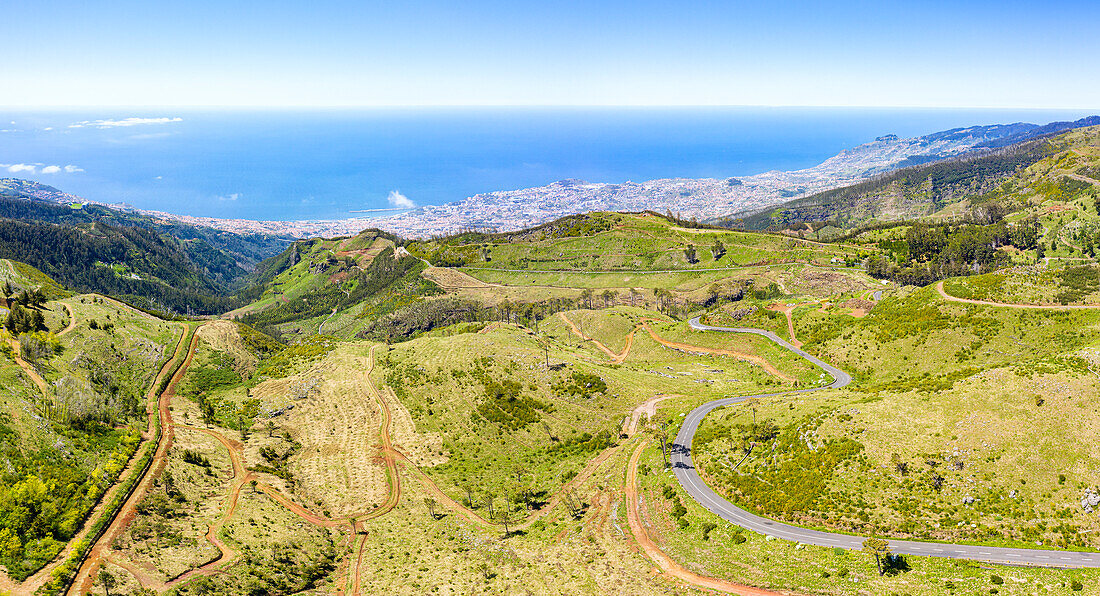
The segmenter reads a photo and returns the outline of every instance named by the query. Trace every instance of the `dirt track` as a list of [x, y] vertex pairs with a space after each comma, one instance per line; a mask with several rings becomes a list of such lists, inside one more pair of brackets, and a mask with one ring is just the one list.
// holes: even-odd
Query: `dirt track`
[[49, 399], [49, 392], [47, 383], [39, 374], [32, 365], [21, 358], [21, 346], [18, 339], [12, 338], [9, 343], [13, 353], [13, 358], [15, 362], [33, 382], [39, 390], [44, 399]]
[[585, 341], [590, 341], [608, 356], [613, 364], [619, 364], [624, 362], [630, 351], [636, 329], [629, 332], [626, 337], [623, 350], [619, 353], [614, 352], [601, 342], [593, 338], [587, 338], [571, 320], [567, 318], [564, 312], [557, 313], [561, 319], [569, 325], [573, 333]]
[[[218, 538], [218, 531], [233, 514], [243, 486], [258, 475], [245, 468], [242, 444], [212, 429], [181, 425], [181, 429], [204, 433], [219, 441], [229, 452], [232, 465], [234, 482], [225, 502], [223, 513], [214, 523], [209, 524], [205, 539], [219, 550], [218, 557], [167, 582], [158, 580], [119, 553], [108, 553], [108, 547], [134, 517], [136, 506], [144, 497], [155, 478], [163, 472], [175, 430], [170, 411], [171, 398], [190, 365], [197, 347], [198, 335], [194, 333], [185, 358], [157, 404], [163, 431], [162, 436], [149, 471], [90, 553], [70, 588], [70, 593], [85, 594], [90, 592], [95, 573], [104, 562], [110, 562], [128, 570], [143, 587], [163, 591], [198, 576], [219, 573], [223, 565], [235, 559], [237, 553]], [[383, 417], [381, 430], [382, 450], [391, 489], [386, 501], [378, 507], [359, 515], [336, 519], [318, 515], [294, 502], [270, 485], [258, 483], [257, 488], [279, 504], [309, 523], [327, 528], [350, 527], [354, 532], [357, 522], [383, 515], [395, 507], [400, 497], [400, 478], [397, 472], [396, 460], [400, 455], [393, 450], [390, 440], [390, 408], [368, 375], [374, 366], [374, 347], [371, 347], [367, 369], [367, 387], [382, 409]], [[366, 539], [363, 534], [351, 565], [341, 566], [352, 568], [353, 594], [358, 594], [358, 569]], [[153, 386], [158, 385], [169, 365], [166, 364]]]
[[63, 336], [75, 329], [77, 322], [74, 312], [71, 306], [63, 301], [58, 303], [68, 312], [69, 321], [67, 326], [56, 334], [59, 337]]
[[652, 418], [656, 413], [657, 403], [673, 397], [683, 397], [679, 395], [660, 395], [650, 399], [636, 407], [632, 412], [629, 425], [626, 430], [626, 434], [630, 437], [634, 436], [638, 431], [638, 427], [642, 416], [644, 415], [648, 418]]
[[[27, 375], [37, 387], [44, 398], [49, 399], [48, 385], [41, 375], [29, 363], [22, 359], [21, 354], [21, 346], [19, 340], [14, 337], [10, 339], [10, 345], [13, 351], [13, 358], [16, 363]], [[71, 306], [63, 302], [57, 302], [67, 311], [69, 318], [69, 324], [62, 330], [55, 334], [60, 337], [72, 331], [76, 326], [76, 318]], [[12, 269], [13, 276], [15, 271], [10, 260], [8, 264]]]
[[655, 341], [667, 347], [693, 353], [702, 353], [733, 357], [756, 364], [772, 375], [780, 378], [789, 383], [793, 383], [794, 379], [783, 374], [764, 358], [758, 356], [727, 349], [704, 347], [670, 341], [660, 337], [650, 326], [651, 319], [642, 321], [643, 327]]
[[628, 524], [635, 539], [648, 557], [654, 561], [662, 571], [691, 585], [709, 590], [716, 590], [742, 596], [782, 596], [786, 594], [734, 583], [719, 579], [700, 575], [685, 568], [660, 549], [649, 536], [642, 522], [639, 507], [637, 471], [639, 460], [647, 444], [644, 440], [638, 444], [630, 459], [626, 475], [625, 496], [627, 510]]
[[[143, 477], [98, 541], [93, 546], [77, 573], [67, 593], [86, 594], [90, 592], [96, 571], [100, 568], [111, 545], [136, 515], [136, 507], [148, 492], [154, 481], [163, 471], [167, 463], [167, 454], [173, 440], [174, 430], [170, 409], [171, 399], [194, 357], [198, 342], [198, 333], [193, 333], [183, 362], [173, 375], [166, 388], [159, 396], [157, 410], [161, 426], [161, 435], [151, 464]], [[151, 392], [159, 385], [159, 374]]]
[[[119, 553], [109, 554], [104, 550], [134, 516], [134, 507], [146, 493], [153, 479], [162, 472], [175, 428], [170, 415], [170, 400], [192, 360], [197, 343], [197, 336], [193, 336], [183, 363], [158, 401], [158, 410], [164, 431], [150, 470], [87, 559], [73, 585], [81, 587], [76, 593], [89, 593], [94, 572], [106, 560], [129, 571], [144, 587], [163, 590], [198, 576], [218, 573], [225, 564], [234, 560], [237, 554], [218, 538], [217, 533], [234, 512], [242, 487], [257, 475], [245, 469], [242, 444], [214, 430], [195, 427], [179, 426], [214, 437], [229, 451], [235, 479], [221, 516], [207, 527], [206, 539], [220, 551], [217, 558], [168, 582], [158, 581]], [[275, 488], [264, 483], [257, 483], [257, 489], [310, 524], [331, 528], [347, 527], [351, 529], [347, 544], [354, 547], [339, 567], [337, 585], [337, 593], [342, 595], [349, 586], [351, 595], [360, 596], [363, 555], [368, 543], [368, 535], [358, 527], [359, 522], [381, 516], [393, 509], [400, 499], [401, 489], [398, 462], [442, 505], [467, 521], [488, 529], [499, 527], [446, 495], [430, 477], [393, 448], [390, 437], [391, 409], [386, 398], [369, 376], [375, 365], [375, 348], [371, 347], [364, 385], [370, 396], [377, 401], [382, 413], [380, 433], [382, 459], [386, 467], [390, 490], [385, 502], [369, 511], [340, 518], [321, 516], [294, 502]], [[643, 533], [644, 541], [635, 528], [637, 514], [636, 467], [639, 449], [628, 472], [628, 500], [633, 493], [631, 529], [648, 554], [672, 575], [699, 587], [752, 596], [773, 596], [777, 594], [698, 575], [685, 569], [662, 552]], [[577, 476], [564, 486], [540, 509], [533, 512], [516, 529], [526, 528], [561, 505], [563, 494], [584, 484], [596, 470], [621, 449], [620, 445], [605, 450], [587, 464]], [[643, 325], [655, 340], [669, 347], [737, 356], [751, 360], [756, 357], [734, 352], [667, 342], [655, 334], [645, 321]], [[645, 412], [652, 413], [658, 402], [670, 396], [658, 396], [634, 409], [635, 419]], [[597, 343], [612, 358], [626, 359], [635, 329], [630, 332], [623, 352], [616, 354]], [[637, 431], [637, 419], [630, 428]]]
[[[231, 459], [235, 480], [226, 500], [223, 512], [216, 522], [209, 524], [205, 538], [219, 550], [219, 556], [200, 567], [191, 570], [168, 582], [157, 581], [122, 557], [113, 555], [105, 559], [129, 570], [144, 587], [165, 590], [198, 576], [219, 573], [224, 565], [235, 559], [236, 552], [223, 543], [218, 536], [219, 530], [233, 514], [243, 486], [251, 480], [257, 478], [257, 474], [246, 470], [243, 457], [243, 444], [211, 429], [183, 425], [179, 427], [209, 435], [219, 441], [228, 451]], [[384, 503], [364, 513], [342, 518], [331, 518], [317, 514], [291, 500], [275, 488], [265, 483], [257, 483], [257, 489], [288, 510], [307, 522], [316, 526], [330, 528], [349, 527], [354, 541], [358, 522], [383, 515], [395, 507], [400, 498], [400, 478], [397, 472], [396, 460], [400, 455], [392, 449], [390, 438], [390, 426], [391, 416], [389, 406], [369, 376], [374, 366], [374, 346], [370, 350], [366, 374], [367, 388], [382, 410], [382, 422], [380, 430], [383, 456], [391, 489]], [[341, 564], [341, 569], [348, 569], [352, 586], [352, 594], [359, 594], [359, 569], [366, 542], [366, 535], [362, 534], [349, 561]]]
[[[4, 574], [0, 572], [0, 591], [7, 591], [13, 596], [23, 596], [32, 594], [48, 581], [52, 572], [68, 558], [76, 544], [85, 538], [91, 528], [93, 519], [97, 519], [119, 490], [119, 484], [115, 483], [101, 498], [99, 502], [89, 514], [81, 530], [70, 540], [68, 545], [55, 557], [53, 561], [22, 582], [17, 584]], [[166, 361], [156, 376], [148, 391], [147, 396], [153, 395], [157, 387], [172, 364], [182, 357], [182, 353], [186, 332], [181, 332], [173, 357]], [[133, 472], [138, 460], [135, 456], [120, 473], [119, 478], [124, 478]], [[150, 429], [152, 426], [152, 413], [150, 413]], [[151, 431], [145, 438], [152, 437]]]
[[1004, 303], [963, 298], [952, 296], [946, 293], [944, 286], [944, 281], [940, 280], [935, 287], [940, 296], [948, 301], [982, 305], [1011, 308], [1026, 309], [1051, 310], [1070, 310], [1093, 309], [1100, 309], [1100, 304], [1090, 305], [1066, 305], [1044, 304], [1040, 305], [1032, 304], [1020, 304]]
[[783, 313], [786, 318], [790, 343], [796, 347], [802, 348], [803, 343], [796, 339], [793, 323], [792, 314], [794, 309], [803, 304], [811, 304], [812, 303], [802, 303], [802, 304], [790, 305], [773, 304], [767, 307], [770, 310]]

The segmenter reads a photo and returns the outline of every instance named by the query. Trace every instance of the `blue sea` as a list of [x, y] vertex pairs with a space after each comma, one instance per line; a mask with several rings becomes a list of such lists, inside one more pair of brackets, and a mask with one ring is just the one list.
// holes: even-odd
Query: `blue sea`
[[445, 203], [483, 192], [538, 186], [568, 178], [614, 183], [672, 177], [729, 177], [812, 166], [843, 150], [886, 134], [917, 136], [950, 128], [982, 124], [1071, 120], [1090, 114], [1084, 111], [809, 108], [489, 108], [280, 111], [268, 110], [118, 109], [40, 112], [0, 110], [0, 177], [29, 178], [92, 200], [198, 216], [276, 220], [328, 219], [367, 215], [356, 211]]

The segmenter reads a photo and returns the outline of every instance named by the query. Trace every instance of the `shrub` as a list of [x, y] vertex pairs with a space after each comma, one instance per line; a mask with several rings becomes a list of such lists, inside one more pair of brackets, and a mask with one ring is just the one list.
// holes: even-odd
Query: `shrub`
[[990, 580], [993, 584], [997, 585], [1001, 585], [1004, 583], [1004, 579], [998, 575], [993, 574], [990, 578]]
[[553, 412], [553, 406], [522, 394], [523, 386], [518, 382], [508, 379], [499, 382], [489, 378], [486, 374], [482, 380], [485, 390], [485, 398], [477, 408], [477, 413], [486, 420], [499, 425], [509, 430], [519, 430], [531, 423], [539, 422], [542, 418], [538, 411]]
[[198, 452], [187, 449], [183, 453], [182, 458], [184, 462], [202, 467], [210, 468], [211, 464], [207, 457]]
[[553, 386], [553, 390], [558, 393], [564, 395], [577, 395], [586, 398], [593, 396], [594, 394], [606, 392], [607, 386], [605, 382], [596, 374], [580, 372], [573, 373], [568, 381], [564, 381]]

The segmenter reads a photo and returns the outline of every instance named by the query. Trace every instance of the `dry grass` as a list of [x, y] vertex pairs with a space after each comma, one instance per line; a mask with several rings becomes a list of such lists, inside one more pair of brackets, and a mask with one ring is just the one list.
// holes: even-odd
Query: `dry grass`
[[200, 327], [196, 333], [209, 349], [231, 355], [234, 363], [234, 369], [243, 376], [249, 375], [256, 370], [258, 358], [244, 346], [236, 324], [230, 321], [222, 320], [214, 320]]
[[[128, 560], [148, 572], [159, 581], [166, 581], [216, 558], [219, 551], [204, 538], [208, 524], [218, 519], [222, 513], [226, 494], [231, 484], [232, 470], [228, 454], [215, 440], [199, 432], [178, 427], [165, 474], [156, 483], [145, 502], [166, 496], [166, 478], [172, 478], [172, 484], [186, 499], [178, 504], [183, 516], [139, 515], [130, 523], [126, 532], [111, 546]], [[210, 470], [182, 461], [182, 454], [187, 449], [208, 458], [211, 464]]]

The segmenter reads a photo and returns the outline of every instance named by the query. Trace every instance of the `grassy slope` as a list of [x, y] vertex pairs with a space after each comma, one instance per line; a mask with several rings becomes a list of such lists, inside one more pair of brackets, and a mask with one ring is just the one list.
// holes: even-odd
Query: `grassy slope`
[[[481, 297], [506, 291], [512, 300], [544, 300], [564, 294], [576, 298], [576, 289], [592, 289], [600, 303], [603, 290], [613, 291], [616, 303], [630, 303], [630, 289], [636, 289], [639, 303], [652, 303], [654, 289], [671, 289], [679, 300], [706, 301], [712, 285], [726, 286], [750, 281], [760, 288], [775, 283], [792, 295], [823, 296], [839, 291], [867, 289], [873, 282], [860, 272], [844, 266], [877, 249], [871, 245], [862, 250], [847, 245], [830, 245], [766, 234], [682, 228], [656, 215], [615, 213], [589, 216], [606, 221], [609, 229], [585, 236], [507, 236], [491, 242], [452, 246], [452, 250], [464, 249], [478, 260], [459, 269], [477, 281], [451, 291], [457, 294]], [[689, 263], [683, 251], [690, 245], [696, 248], [697, 262]], [[434, 242], [410, 248], [427, 253], [441, 248]], [[720, 239], [726, 251], [716, 259], [710, 249]], [[481, 260], [479, 249], [487, 248], [490, 261]], [[497, 286], [475, 287], [477, 282]]]
[[[795, 329], [814, 351], [856, 375], [856, 383], [845, 390], [787, 399], [762, 399], [758, 413], [785, 428], [800, 428], [799, 441], [819, 449], [830, 441], [847, 439], [861, 443], [863, 451], [825, 476], [818, 498], [786, 510], [786, 518], [815, 525], [956, 540], [1033, 545], [1036, 539], [1048, 544], [1100, 546], [1086, 531], [1100, 528], [1078, 505], [1083, 490], [1100, 482], [1089, 438], [1100, 421], [1084, 396], [1098, 392], [1096, 350], [1100, 342], [1100, 313], [1021, 311], [943, 302], [929, 287], [900, 298], [889, 299], [863, 320], [846, 319], [813, 310], [798, 312]], [[720, 462], [741, 459], [738, 441], [718, 438], [704, 449], [703, 468], [718, 476], [718, 486], [751, 486], [722, 471]], [[749, 422], [747, 410], [733, 408], [706, 420], [704, 433]], [[756, 507], [777, 514], [786, 501], [774, 495], [752, 500]], [[761, 458], [751, 458], [740, 474], [770, 479]], [[795, 440], [786, 454], [780, 449], [774, 463], [807, 456]], [[788, 471], [789, 481], [806, 481], [804, 474]], [[933, 476], [945, 477], [941, 490], [933, 488]], [[963, 504], [967, 496], [978, 499], [977, 505]], [[897, 461], [909, 466], [904, 475], [897, 467]]]
[[[300, 261], [277, 274], [266, 286], [261, 296], [251, 304], [227, 314], [233, 316], [266, 308], [276, 303], [298, 298], [328, 283], [338, 282], [349, 273], [366, 266], [381, 250], [394, 244], [388, 240], [380, 238], [368, 241], [358, 236], [337, 240], [298, 241]], [[341, 263], [329, 263], [330, 257], [341, 259], [347, 257], [354, 261], [350, 268]]]
[[[50, 482], [56, 477], [50, 466], [60, 466], [66, 470], [66, 482], [97, 484], [96, 479], [107, 471], [101, 486], [107, 487], [122, 467], [107, 463], [115, 459], [124, 463], [133, 447], [122, 444], [123, 438], [144, 428], [144, 393], [159, 367], [170, 357], [170, 349], [176, 338], [167, 323], [99, 296], [79, 295], [64, 300], [74, 310], [78, 323], [74, 330], [60, 337], [61, 354], [40, 361], [37, 368], [48, 383], [48, 395], [44, 397], [6, 353], [0, 357], [0, 426], [4, 427], [6, 455], [5, 485], [13, 486], [33, 475]], [[94, 422], [84, 427], [72, 427], [61, 420], [67, 404], [72, 411], [102, 401], [117, 404], [114, 427]], [[64, 544], [45, 541], [34, 547], [25, 543], [22, 555], [8, 560], [10, 570], [19, 576], [50, 560]], [[31, 510], [41, 512], [47, 524], [59, 524], [61, 517], [87, 511], [75, 501], [68, 502], [73, 509], [49, 513], [46, 506], [53, 498], [48, 496]], [[50, 331], [59, 331], [69, 319], [65, 310], [56, 302], [49, 302], [44, 315]], [[88, 322], [93, 319], [114, 325], [110, 331], [89, 329]], [[17, 278], [16, 282], [47, 282], [38, 275]], [[27, 268], [17, 265], [16, 272], [27, 272]], [[54, 533], [54, 537], [64, 540], [64, 533]], [[27, 561], [27, 568], [15, 563], [20, 560]]]
[[[865, 459], [837, 466], [828, 480], [830, 520], [809, 511], [795, 517], [802, 523], [901, 527], [945, 538], [1015, 543], [1040, 539], [1046, 544], [1092, 528], [1079, 511], [1065, 513], [1100, 465], [1086, 450], [1099, 422], [1077, 396], [1098, 389], [1093, 376], [1067, 355], [1097, 343], [1100, 328], [1094, 314], [1017, 312], [942, 302], [931, 289], [886, 289], [887, 299], [862, 320], [845, 314], [844, 301], [884, 286], [855, 271], [812, 268], [798, 263], [741, 268], [731, 275], [776, 282], [788, 291], [783, 303], [829, 297], [834, 307], [800, 306], [793, 311], [796, 336], [821, 355], [858, 376], [851, 389], [763, 401], [756, 414], [785, 426], [814, 421], [810, 442], [847, 438], [861, 442]], [[481, 333], [440, 332], [379, 351], [374, 383], [393, 390], [394, 443], [449, 496], [461, 502], [473, 488], [475, 513], [486, 516], [486, 492], [501, 506], [521, 485], [547, 499], [600, 453], [600, 449], [556, 447], [586, 433], [616, 428], [633, 407], [660, 394], [674, 395], [661, 404], [659, 418], [670, 419], [709, 399], [774, 387], [775, 379], [758, 367], [730, 358], [688, 354], [662, 346], [639, 330], [625, 364], [617, 365], [555, 315], [540, 324], [541, 339], [508, 324]], [[589, 507], [583, 519], [571, 520], [561, 509], [506, 542], [447, 511], [443, 520], [429, 520], [421, 500], [427, 494], [410, 473], [403, 476], [404, 494], [393, 513], [364, 524], [373, 538], [364, 554], [366, 591], [466, 593], [475, 591], [508, 593], [519, 584], [536, 593], [655, 593], [670, 587], [647, 576], [648, 561], [626, 548], [620, 485], [625, 460], [639, 438], [618, 449], [576, 492]], [[244, 447], [249, 466], [262, 463], [261, 446], [290, 451], [291, 482], [263, 475], [305, 506], [337, 515], [381, 501], [386, 490], [376, 447], [380, 411], [365, 391], [364, 364], [369, 343], [344, 341], [332, 349], [281, 359], [275, 373], [211, 389], [228, 414], [250, 397], [259, 399], [262, 413], [295, 404], [290, 413], [275, 417], [273, 434], [260, 417]], [[964, 563], [913, 559], [914, 573], [879, 580], [865, 556], [749, 538], [740, 545], [724, 523], [704, 542], [700, 529], [715, 518], [686, 498], [688, 528], [676, 528], [660, 487], [674, 482], [663, 473], [643, 474], [644, 502], [659, 542], [689, 567], [737, 580], [809, 593], [949, 593], [945, 579], [970, 592], [988, 586], [988, 572]], [[152, 560], [164, 573], [195, 564], [205, 551], [201, 522], [214, 514], [193, 508], [197, 494], [225, 491], [223, 451], [198, 435], [184, 433], [169, 469], [180, 475], [190, 513], [170, 523], [176, 543], [155, 558], [148, 538], [133, 537], [132, 552]], [[499, 243], [490, 249], [493, 267], [549, 268], [525, 259], [554, 253], [555, 247], [594, 251], [611, 268], [640, 263], [651, 268], [683, 257], [678, 241], [712, 233], [674, 228], [656, 217], [614, 216], [632, 233], [655, 224], [657, 237], [638, 248], [665, 247], [649, 256], [610, 252], [626, 242], [613, 229], [590, 237]], [[564, 314], [615, 353], [643, 318], [662, 319], [653, 326], [664, 339], [759, 354], [807, 384], [817, 373], [756, 339], [695, 333], [648, 310], [618, 306], [598, 311], [569, 311]], [[245, 489], [240, 510], [226, 524], [236, 545], [259, 553], [294, 542], [311, 556], [324, 556], [332, 534], [320, 533]], [[607, 275], [627, 289], [644, 275], [699, 295], [727, 272], [659, 274], [569, 272], [537, 274], [468, 270], [480, 278], [509, 284], [517, 299], [541, 296], [546, 287], [520, 291], [532, 279], [552, 279], [573, 293], [577, 287], [602, 288]], [[554, 406], [537, 412], [541, 420], [516, 429], [485, 420], [476, 411], [486, 398], [483, 384], [469, 373], [481, 369], [496, 381], [516, 380], [522, 395]], [[789, 248], [808, 251], [802, 258], [823, 263], [858, 253], [858, 249], [815, 245], [767, 235], [741, 234], [737, 241], [758, 244], [763, 261], [781, 261]], [[264, 370], [264, 360], [244, 366], [238, 338], [229, 333], [204, 339], [185, 388], [205, 366]], [[1000, 589], [1005, 593], [1069, 593], [1068, 577], [1096, 580], [1092, 572], [1012, 570], [997, 572], [1022, 581]], [[283, 279], [287, 293], [315, 287], [336, 273], [318, 270], [334, 246], [319, 245]], [[771, 301], [747, 300], [722, 306], [726, 313], [756, 305], [738, 324], [768, 328], [786, 336], [786, 318], [763, 313]], [[607, 391], [587, 398], [554, 390], [575, 372], [594, 373], [609, 385]], [[708, 473], [735, 452], [719, 438], [698, 453]], [[182, 447], [204, 452], [214, 464], [212, 476], [179, 461]], [[707, 419], [710, 429], [750, 421], [749, 409], [729, 409]], [[287, 397], [294, 383], [318, 378], [319, 392], [301, 403]], [[195, 402], [179, 398], [176, 416], [195, 425], [201, 417]], [[236, 573], [215, 579], [226, 590], [259, 565], [235, 563]], [[946, 480], [941, 492], [928, 488], [931, 457]], [[221, 433], [238, 438], [230, 416], [220, 416]], [[704, 268], [710, 260], [710, 242], [695, 242]], [[576, 259], [560, 249], [556, 269], [568, 269]], [[254, 529], [271, 523], [281, 528], [277, 536], [260, 536]], [[904, 477], [893, 468], [894, 454], [912, 467]], [[336, 330], [355, 317], [348, 311], [331, 319]], [[964, 469], [946, 470], [957, 446]], [[661, 456], [651, 447], [643, 461], [652, 469]], [[978, 507], [960, 505], [965, 495], [982, 498]], [[1013, 508], [999, 500], [1014, 489]], [[550, 361], [562, 370], [545, 369], [546, 344]], [[867, 501], [850, 510], [858, 494]], [[517, 481], [516, 464], [527, 469]], [[320, 321], [307, 321], [303, 333]]]
[[[681, 228], [661, 217], [647, 214], [600, 214], [592, 216], [609, 219], [610, 229], [592, 235], [485, 243], [491, 260], [468, 265], [480, 269], [566, 270], [594, 271], [599, 270], [647, 271], [666, 270], [685, 270], [735, 267], [765, 262], [798, 261], [827, 265], [832, 257], [854, 256], [857, 252], [851, 248], [794, 241], [783, 237], [733, 231]], [[718, 239], [726, 246], [726, 253], [716, 260], [709, 250]], [[683, 251], [693, 244], [696, 248], [697, 263], [689, 263]]]
[[[750, 227], [765, 227], [777, 223], [781, 226], [798, 222], [819, 222], [828, 220], [850, 229], [872, 222], [905, 219], [941, 220], [964, 216], [973, 207], [995, 202], [1024, 210], [1009, 220], [1034, 214], [1041, 217], [1045, 227], [1058, 233], [1086, 210], [1097, 215], [1093, 207], [1097, 194], [1095, 181], [1100, 161], [1100, 127], [1093, 126], [1061, 134], [1048, 140], [1034, 141], [1035, 149], [1029, 158], [1015, 161], [1012, 168], [994, 171], [982, 165], [984, 158], [979, 158], [973, 167], [962, 167], [933, 185], [928, 171], [940, 166], [928, 165], [891, 174], [884, 181], [866, 183], [791, 202], [750, 219]], [[830, 229], [834, 235], [843, 231], [833, 227], [819, 233], [827, 234]], [[811, 232], [799, 232], [813, 237]]]

